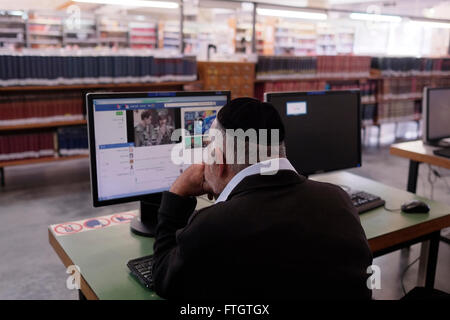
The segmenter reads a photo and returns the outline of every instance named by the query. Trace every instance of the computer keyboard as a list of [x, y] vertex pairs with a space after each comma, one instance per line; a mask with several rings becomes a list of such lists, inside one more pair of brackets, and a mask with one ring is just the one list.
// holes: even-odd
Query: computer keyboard
[[348, 193], [351, 199], [353, 204], [357, 210], [359, 214], [370, 210], [376, 208], [383, 206], [384, 206], [385, 202], [384, 200], [383, 200], [379, 197], [375, 195], [370, 194], [366, 192], [360, 191], [350, 191]]
[[150, 256], [146, 256], [128, 261], [127, 265], [130, 270], [135, 277], [145, 286], [150, 289], [153, 289], [152, 267], [153, 263], [153, 255], [148, 255]]

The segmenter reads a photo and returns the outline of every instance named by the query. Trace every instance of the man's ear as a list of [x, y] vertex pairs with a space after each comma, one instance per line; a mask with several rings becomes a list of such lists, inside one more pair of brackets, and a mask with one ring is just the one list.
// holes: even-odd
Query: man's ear
[[215, 165], [216, 175], [219, 177], [223, 177], [226, 172], [225, 173], [226, 167], [226, 159], [225, 155], [222, 151], [222, 150], [218, 148], [215, 150], [216, 154], [216, 161]]
[[222, 163], [220, 164], [216, 164], [217, 176], [222, 178], [223, 177], [226, 175], [226, 165]]

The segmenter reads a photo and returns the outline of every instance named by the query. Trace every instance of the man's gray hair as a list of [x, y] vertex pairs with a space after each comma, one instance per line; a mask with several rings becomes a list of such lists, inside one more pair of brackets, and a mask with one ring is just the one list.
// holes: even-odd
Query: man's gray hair
[[[231, 136], [218, 120], [216, 117], [216, 129], [220, 131], [222, 135], [223, 139], [223, 151], [224, 155], [228, 155], [226, 141], [232, 141], [232, 146], [234, 150], [232, 161], [226, 157], [226, 161], [227, 165], [231, 168], [232, 172], [237, 173], [255, 163], [255, 161], [258, 162], [270, 159], [277, 158], [286, 158], [286, 150], [284, 142], [280, 144], [275, 146], [271, 144], [263, 145], [265, 144], [257, 144], [252, 146], [256, 148], [254, 151], [256, 157], [252, 159], [251, 150], [251, 145], [249, 141], [245, 140], [245, 152], [243, 156], [242, 153], [239, 153], [239, 144], [236, 144], [237, 137], [235, 135]], [[264, 159], [259, 158], [261, 153], [265, 154], [264, 155]]]

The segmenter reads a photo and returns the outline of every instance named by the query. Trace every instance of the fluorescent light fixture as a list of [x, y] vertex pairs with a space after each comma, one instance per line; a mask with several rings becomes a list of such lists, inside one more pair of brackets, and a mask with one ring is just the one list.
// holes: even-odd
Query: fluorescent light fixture
[[257, 8], [257, 13], [258, 15], [278, 17], [293, 18], [301, 19], [318, 20], [326, 20], [327, 18], [327, 14], [325, 13], [311, 12], [303, 11], [299, 11], [291, 10], [293, 11], [281, 10], [271, 9]]
[[175, 9], [179, 7], [178, 3], [174, 2], [158, 1], [133, 0], [132, 0], [73, 0], [74, 2], [85, 3], [112, 5], [132, 7], [143, 7], [160, 8]]
[[235, 10], [234, 9], [224, 8], [212, 8], [212, 12], [215, 14], [231, 14], [235, 13]]
[[9, 11], [8, 14], [16, 16], [21, 16], [25, 13], [23, 11], [13, 10], [14, 11]]
[[410, 20], [412, 21], [410, 22], [423, 27], [440, 28], [450, 28], [450, 23], [444, 22], [431, 21], [419, 20]]
[[374, 14], [366, 13], [350, 13], [350, 18], [354, 20], [374, 21], [383, 22], [399, 22], [403, 19], [399, 16], [389, 15]]

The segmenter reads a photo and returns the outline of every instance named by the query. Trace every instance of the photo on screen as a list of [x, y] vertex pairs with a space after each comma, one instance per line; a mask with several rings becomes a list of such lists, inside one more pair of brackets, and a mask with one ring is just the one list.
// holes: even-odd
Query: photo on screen
[[175, 109], [160, 108], [158, 109], [144, 109], [134, 110], [133, 113], [134, 139], [135, 147], [143, 147], [176, 143], [171, 140], [172, 133], [175, 129]]
[[221, 107], [212, 107], [208, 108], [183, 108], [181, 117], [182, 119], [182, 127], [189, 133], [189, 137], [185, 137], [185, 149], [192, 149], [205, 147], [209, 142], [209, 130], [212, 124], [216, 117], [218, 111]]

